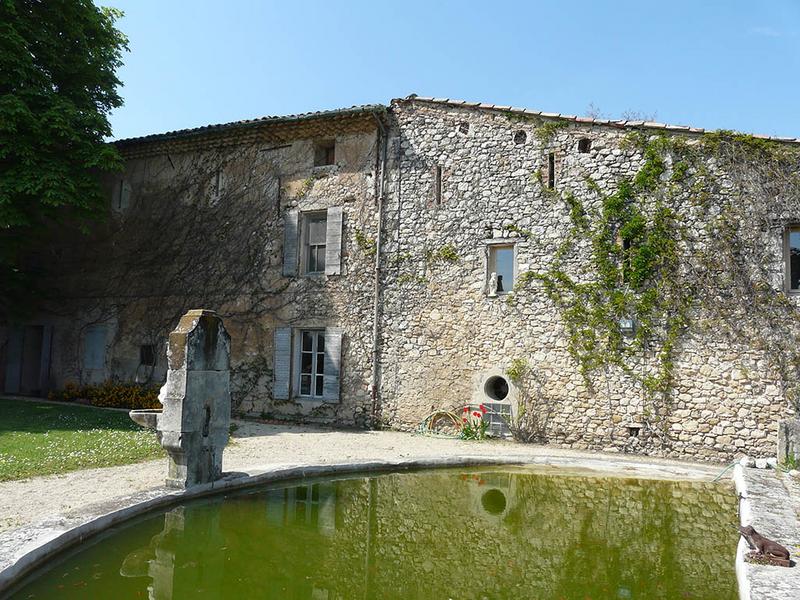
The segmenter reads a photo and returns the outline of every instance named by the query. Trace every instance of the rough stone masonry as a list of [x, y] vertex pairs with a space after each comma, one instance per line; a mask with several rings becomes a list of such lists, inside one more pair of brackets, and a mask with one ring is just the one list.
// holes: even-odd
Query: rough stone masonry
[[[71, 382], [83, 384], [114, 380], [160, 385], [166, 374], [164, 343], [178, 319], [190, 306], [208, 306], [221, 314], [231, 335], [231, 388], [235, 412], [262, 418], [413, 429], [432, 411], [485, 404], [495, 413], [520, 417], [519, 405], [535, 395], [540, 440], [564, 447], [725, 460], [741, 455], [774, 456], [779, 420], [793, 417], [790, 398], [764, 344], [721, 336], [713, 325], [713, 306], [695, 308], [671, 355], [671, 385], [654, 409], [641, 382], [659, 367], [659, 347], [646, 347], [627, 363], [602, 366], [587, 381], [569, 348], [569, 331], [562, 311], [539, 280], [563, 253], [563, 270], [581, 282], [593, 249], [591, 240], [577, 235], [566, 198], [580, 197], [588, 214], [648, 164], [646, 153], [629, 139], [632, 134], [697, 144], [707, 133], [693, 128], [575, 118], [517, 109], [409, 96], [393, 103], [219, 125], [116, 142], [127, 164], [122, 175], [105, 182], [110, 199], [110, 220], [86, 245], [59, 239], [55, 273], [49, 283], [58, 302], [28, 322], [3, 326], [0, 385], [6, 392], [40, 394]], [[690, 254], [713, 249], [719, 217], [714, 207], [735, 198], [736, 188], [719, 162], [709, 159], [693, 167], [690, 177], [713, 173], [718, 184], [699, 207], [690, 188], [669, 197], [684, 226], [677, 248]], [[760, 255], [743, 255], [740, 260], [767, 270], [774, 293], [793, 303], [786, 239], [799, 211], [773, 215], [774, 228], [758, 231]], [[527, 363], [532, 389], [522, 389], [507, 375], [514, 360]], [[677, 178], [677, 160], [666, 151], [661, 179], [665, 187]], [[503, 435], [509, 429], [494, 415], [491, 429]], [[569, 254], [560, 250], [567, 241], [575, 246]]]

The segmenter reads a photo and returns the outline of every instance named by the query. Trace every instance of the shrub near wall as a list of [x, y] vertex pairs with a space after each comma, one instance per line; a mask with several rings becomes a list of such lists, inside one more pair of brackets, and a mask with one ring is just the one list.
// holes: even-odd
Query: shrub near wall
[[75, 384], [68, 383], [63, 390], [50, 392], [48, 396], [49, 400], [68, 401], [86, 400], [93, 406], [101, 407], [138, 409], [161, 408], [161, 404], [158, 400], [158, 388], [148, 387], [130, 383], [107, 382], [99, 385], [79, 386]]

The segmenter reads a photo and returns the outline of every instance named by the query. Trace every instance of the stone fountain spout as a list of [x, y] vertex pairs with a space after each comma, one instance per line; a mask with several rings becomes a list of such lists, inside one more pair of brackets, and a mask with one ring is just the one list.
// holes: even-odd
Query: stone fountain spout
[[140, 425], [156, 429], [159, 441], [170, 456], [166, 486], [181, 489], [217, 480], [222, 476], [222, 455], [229, 436], [231, 406], [230, 391], [230, 338], [220, 318], [214, 311], [199, 309], [187, 311], [169, 337], [167, 353], [168, 365], [167, 379], [159, 394], [162, 410], [138, 410], [130, 412], [131, 418]]

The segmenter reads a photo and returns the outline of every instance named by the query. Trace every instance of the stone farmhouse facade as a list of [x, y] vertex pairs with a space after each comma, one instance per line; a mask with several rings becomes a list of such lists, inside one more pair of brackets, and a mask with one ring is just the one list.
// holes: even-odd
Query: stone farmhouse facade
[[[165, 339], [181, 314], [191, 308], [212, 308], [221, 314], [231, 335], [235, 411], [248, 416], [363, 427], [382, 426], [413, 430], [433, 411], [489, 408], [490, 431], [508, 434], [505, 419], [532, 418], [540, 440], [559, 446], [715, 460], [774, 455], [778, 420], [793, 414], [788, 389], [770, 361], [769, 348], [750, 339], [718, 336], [709, 320], [715, 308], [694, 306], [670, 357], [670, 389], [648, 393], [645, 374], [659, 370], [659, 346], [627, 351], [626, 361], [602, 363], [587, 377], [569, 343], [574, 333], [546, 280], [556, 264], [577, 281], [586, 278], [594, 241], [576, 234], [576, 196], [589, 219], [625, 180], [635, 180], [652, 158], [640, 140], [679, 140], [682, 148], [699, 144], [709, 134], [700, 129], [575, 117], [498, 106], [411, 96], [388, 104], [238, 122], [117, 141], [126, 170], [104, 182], [110, 199], [110, 220], [89, 238], [56, 240], [48, 310], [26, 323], [8, 324], [0, 329], [0, 386], [6, 393], [41, 395], [70, 383], [135, 382], [160, 385], [166, 373]], [[676, 244], [701, 253], [714, 243], [719, 214], [708, 208], [737, 193], [722, 164], [713, 158], [690, 165], [687, 178], [718, 174], [701, 207], [695, 202], [698, 186], [668, 196], [685, 226]], [[793, 225], [799, 214], [770, 215], [771, 226], [758, 234], [772, 291], [791, 304], [800, 285], [800, 265], [793, 261]], [[657, 180], [667, 186], [684, 174], [672, 145], [664, 149]], [[621, 348], [635, 348], [627, 337], [638, 327], [635, 316], [620, 315]], [[509, 368], [524, 363], [526, 378], [510, 377]]]

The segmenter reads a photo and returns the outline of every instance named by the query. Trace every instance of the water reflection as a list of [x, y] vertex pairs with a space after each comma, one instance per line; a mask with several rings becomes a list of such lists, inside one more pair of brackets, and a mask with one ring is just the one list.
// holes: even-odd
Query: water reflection
[[[23, 591], [38, 597], [69, 597], [77, 577], [90, 581], [74, 597], [148, 598], [155, 600], [190, 598], [267, 598], [328, 600], [358, 598], [550, 598], [559, 599], [642, 598], [687, 598], [723, 600], [736, 597], [732, 565], [737, 536], [729, 524], [735, 519], [735, 497], [730, 490], [707, 484], [549, 476], [521, 471], [455, 473], [451, 471], [394, 475], [305, 484], [191, 504], [122, 531], [63, 563]], [[86, 577], [92, 568], [103, 575]]]

